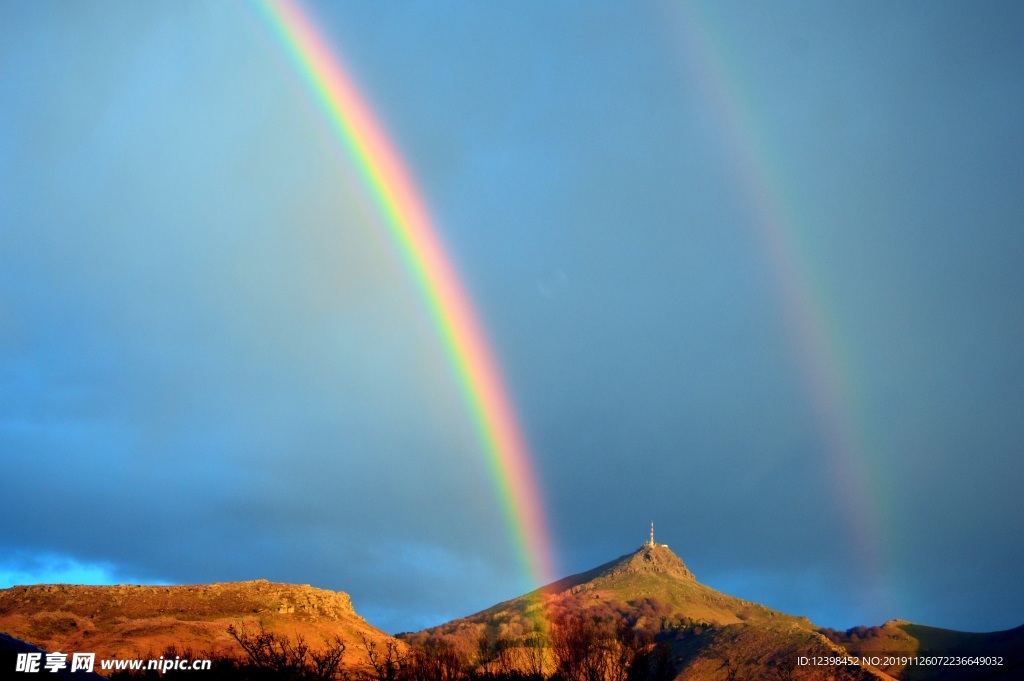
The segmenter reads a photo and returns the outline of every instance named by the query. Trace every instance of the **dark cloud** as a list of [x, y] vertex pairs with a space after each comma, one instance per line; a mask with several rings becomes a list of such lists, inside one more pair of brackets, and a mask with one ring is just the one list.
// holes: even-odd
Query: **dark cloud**
[[[535, 455], [561, 573], [580, 571], [621, 554], [643, 539], [648, 520], [706, 584], [832, 626], [875, 624], [892, 617], [976, 630], [1016, 627], [1024, 605], [1014, 587], [1024, 554], [1019, 534], [1024, 347], [1020, 173], [1021, 17], [1016, 8], [744, 7], [716, 3], [679, 15], [674, 6], [568, 8], [316, 6], [313, 10], [406, 156], [493, 341]], [[428, 315], [354, 168], [271, 34], [246, 7], [90, 7], [37, 4], [0, 10], [0, 99], [9, 103], [0, 126], [0, 509], [1, 578], [11, 581], [77, 574], [88, 580], [200, 582], [261, 577], [347, 590], [361, 613], [389, 630], [414, 629], [480, 609], [529, 588], [463, 397]], [[808, 357], [781, 276], [803, 286], [825, 359]], [[765, 219], [780, 219], [789, 272], [766, 251]], [[828, 406], [808, 378], [834, 370]], [[847, 454], [837, 450], [831, 413], [846, 431]], [[843, 494], [858, 497], [866, 511], [852, 518]], [[751, 191], [771, 191], [772, 216]]]

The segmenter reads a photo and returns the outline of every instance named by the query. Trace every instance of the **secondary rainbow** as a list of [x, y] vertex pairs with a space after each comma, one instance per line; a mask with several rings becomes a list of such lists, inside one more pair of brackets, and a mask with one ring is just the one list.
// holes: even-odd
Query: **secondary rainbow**
[[538, 585], [553, 580], [549, 533], [531, 457], [501, 375], [480, 322], [437, 233], [409, 171], [338, 56], [317, 31], [311, 18], [294, 0], [270, 0], [256, 3], [324, 112], [335, 137], [350, 154], [434, 320], [473, 417], [498, 496], [524, 568]]
[[[680, 30], [687, 61], [692, 66], [732, 156], [735, 178], [748, 203], [768, 261], [775, 273], [795, 354], [808, 392], [815, 405], [838, 506], [842, 512], [876, 599], [886, 600], [884, 529], [878, 511], [885, 506], [884, 497], [876, 491], [871, 473], [872, 453], [859, 416], [855, 374], [843, 351], [842, 337], [813, 266], [813, 260], [802, 246], [798, 211], [786, 200], [794, 193], [786, 187], [781, 161], [777, 161], [767, 142], [771, 135], [759, 125], [759, 116], [745, 94], [748, 90], [740, 70], [731, 64], [724, 35], [697, 6], [680, 5], [674, 23]], [[885, 609], [885, 603], [874, 604]]]

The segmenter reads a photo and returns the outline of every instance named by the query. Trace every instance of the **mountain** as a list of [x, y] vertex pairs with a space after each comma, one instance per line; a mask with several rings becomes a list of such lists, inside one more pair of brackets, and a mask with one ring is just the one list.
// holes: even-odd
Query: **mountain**
[[698, 582], [682, 560], [666, 546], [648, 543], [635, 551], [588, 571], [562, 579], [525, 595], [496, 605], [481, 612], [414, 634], [400, 635], [411, 641], [470, 632], [478, 635], [500, 621], [508, 631], [529, 631], [540, 613], [547, 618], [567, 612], [583, 613], [589, 616], [623, 616], [636, 627], [669, 630], [698, 626], [722, 626], [747, 622], [778, 622], [811, 630], [816, 629], [806, 618], [791, 616], [752, 602], [726, 595]]
[[190, 647], [198, 658], [201, 651], [241, 657], [243, 651], [227, 631], [230, 625], [256, 633], [262, 624], [266, 631], [295, 638], [299, 634], [314, 648], [337, 635], [347, 646], [345, 662], [352, 667], [367, 663], [361, 637], [378, 642], [394, 639], [369, 624], [354, 611], [348, 594], [314, 588], [259, 580], [186, 586], [156, 586], [122, 585], [110, 586], [54, 585], [18, 586], [0, 590], [0, 630], [49, 651], [76, 652], [95, 652], [98, 658], [134, 658], [157, 657], [171, 644], [181, 651]]
[[[844, 632], [818, 628], [806, 618], [787, 614], [719, 592], [699, 582], [683, 561], [666, 546], [651, 542], [617, 559], [479, 612], [418, 633], [399, 634], [398, 641], [368, 624], [353, 609], [348, 594], [309, 587], [258, 581], [186, 586], [23, 586], [0, 590], [0, 630], [50, 651], [96, 653], [97, 658], [157, 658], [171, 645], [192, 658], [225, 655], [241, 657], [241, 648], [228, 632], [229, 625], [294, 638], [300, 634], [313, 648], [337, 635], [346, 645], [344, 666], [395, 681], [526, 681], [558, 674], [558, 681], [749, 681], [764, 679], [815, 681], [819, 679], [933, 681], [1024, 678], [1024, 628], [981, 634], [952, 631], [896, 620], [874, 627], [856, 627]], [[969, 656], [1001, 659], [1003, 666], [963, 665], [910, 665], [800, 664], [818, 658], [849, 660], [848, 656]], [[377, 662], [372, 666], [363, 645], [364, 638], [373, 643]], [[0, 645], [0, 661], [14, 653]]]
[[[792, 671], [799, 655], [842, 656], [843, 647], [825, 638], [807, 618], [790, 615], [722, 593], [698, 582], [684, 562], [665, 545], [648, 542], [635, 551], [589, 571], [566, 578], [472, 615], [418, 633], [398, 635], [414, 646], [428, 647], [443, 641], [471, 659], [486, 648], [497, 651], [530, 646], [530, 641], [545, 636], [553, 643], [560, 627], [592, 622], [599, 628], [596, 638], [620, 639], [624, 629], [657, 644], [671, 656], [674, 673], [689, 679], [754, 679], [767, 669], [783, 678], [784, 670]], [[798, 678], [887, 678], [880, 674], [856, 668], [831, 669], [818, 675], [808, 671]], [[558, 665], [553, 656], [548, 661], [547, 674]]]
[[[661, 650], [671, 661], [670, 671], [654, 673], [649, 665], [637, 678], [652, 681], [667, 679], [750, 681], [757, 679], [906, 679], [910, 681], [939, 681], [981, 678], [1024, 678], [1024, 669], [1013, 666], [1024, 648], [1024, 628], [988, 634], [954, 632], [898, 621], [874, 628], [858, 627], [843, 633], [819, 628], [805, 617], [790, 615], [716, 591], [698, 581], [683, 561], [666, 546], [648, 542], [635, 551], [589, 571], [574, 575], [467, 617], [419, 632], [399, 635], [402, 640], [421, 648], [447, 646], [486, 669], [531, 671], [531, 648], [549, 644], [544, 671], [548, 675], [558, 668], [564, 678], [573, 676], [559, 668], [558, 638], [566, 639], [566, 631], [612, 660], [621, 659], [623, 650]], [[1007, 663], [1003, 668], [912, 666], [800, 665], [800, 659], [834, 658], [881, 653], [904, 655], [1003, 655]], [[648, 666], [652, 658], [634, 656]]]

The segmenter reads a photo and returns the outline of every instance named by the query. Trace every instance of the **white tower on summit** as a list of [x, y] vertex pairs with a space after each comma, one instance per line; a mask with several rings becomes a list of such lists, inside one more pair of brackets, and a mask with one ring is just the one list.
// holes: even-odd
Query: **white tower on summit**
[[649, 540], [643, 544], [643, 547], [648, 548], [653, 548], [659, 546], [666, 548], [668, 548], [668, 544], [663, 544], [659, 545], [655, 543], [654, 530], [654, 523], [652, 520], [650, 528]]

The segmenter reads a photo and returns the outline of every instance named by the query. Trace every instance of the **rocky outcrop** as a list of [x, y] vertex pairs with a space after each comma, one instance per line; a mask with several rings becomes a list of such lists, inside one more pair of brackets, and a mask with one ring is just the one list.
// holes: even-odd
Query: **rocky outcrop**
[[646, 544], [638, 550], [606, 565], [606, 569], [594, 578], [609, 577], [625, 574], [647, 573], [664, 574], [682, 579], [695, 581], [695, 577], [682, 560], [665, 545], [654, 545]]

